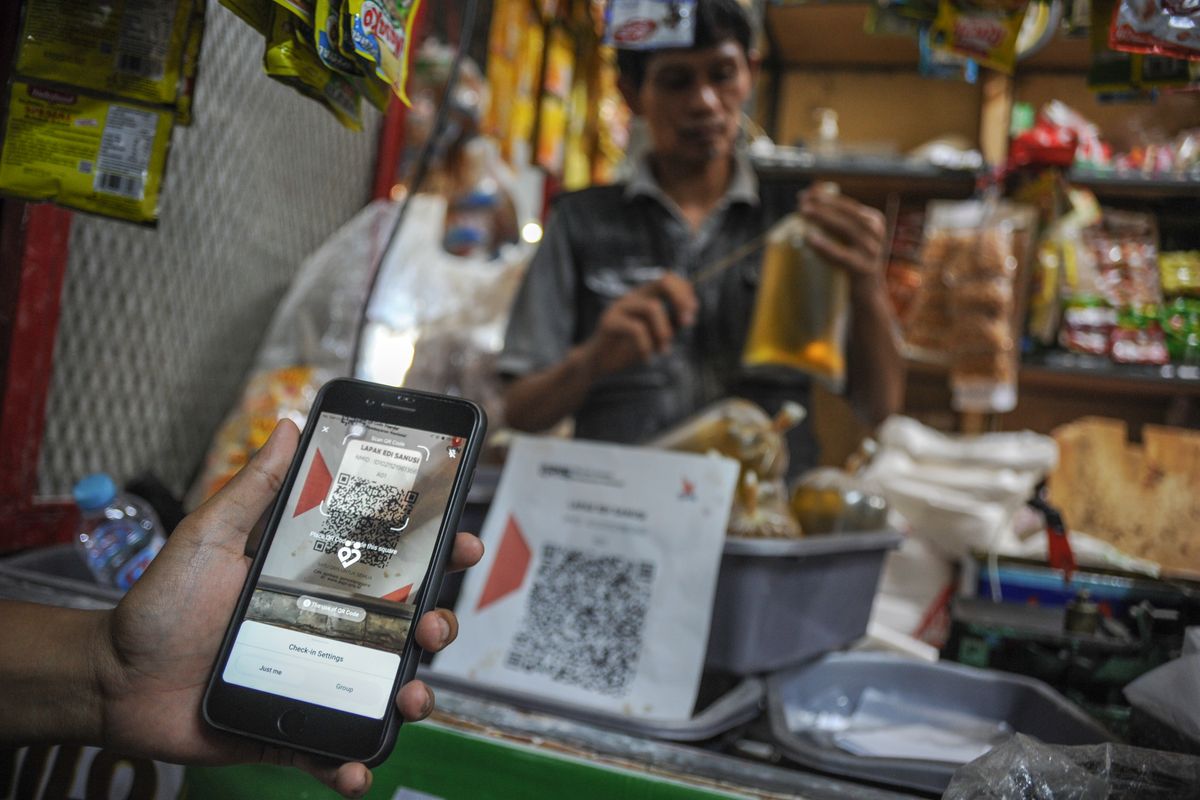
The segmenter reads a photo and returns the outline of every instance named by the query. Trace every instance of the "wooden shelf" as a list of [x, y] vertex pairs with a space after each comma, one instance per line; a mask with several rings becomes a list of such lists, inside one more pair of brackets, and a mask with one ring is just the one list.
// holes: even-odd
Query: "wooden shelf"
[[1072, 184], [1091, 189], [1102, 197], [1121, 197], [1141, 199], [1148, 198], [1174, 198], [1195, 200], [1200, 198], [1200, 177], [1175, 177], [1171, 176], [1145, 177], [1135, 174], [1124, 174], [1108, 171], [1091, 170], [1075, 168], [1069, 174], [1069, 180]]
[[918, 65], [919, 53], [916, 40], [901, 36], [872, 36], [865, 33], [863, 27], [869, 5], [865, 3], [834, 4], [768, 5], [765, 19], [769, 41], [778, 49], [770, 54], [785, 69], [800, 67], [807, 68], [833, 67], [855, 69], [903, 66], [915, 71]]
[[764, 183], [806, 183], [815, 179], [836, 180], [848, 194], [861, 195], [865, 189], [867, 194], [882, 195], [892, 192], [902, 194], [953, 199], [969, 197], [974, 193], [979, 171], [949, 169], [895, 157], [846, 155], [838, 158], [819, 158], [809, 152], [792, 148], [777, 148], [777, 154], [771, 157], [752, 157], [755, 169]]
[[[769, 44], [777, 49], [771, 54], [783, 68], [805, 68], [874, 69], [904, 67], [916, 72], [919, 61], [919, 49], [915, 39], [900, 35], [870, 35], [863, 30], [870, 3], [864, 2], [781, 4], [768, 3], [765, 18]], [[1090, 42], [1085, 38], [1067, 37], [1059, 33], [1044, 49], [1017, 64], [1017, 73], [1044, 71], [1087, 73], [1091, 63]]]

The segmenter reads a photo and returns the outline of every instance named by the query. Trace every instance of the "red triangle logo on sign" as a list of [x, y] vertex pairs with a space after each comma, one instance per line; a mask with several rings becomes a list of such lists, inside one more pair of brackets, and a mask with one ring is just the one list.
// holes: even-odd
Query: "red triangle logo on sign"
[[403, 603], [407, 601], [414, 585], [411, 583], [403, 587], [385, 595], [380, 599], [398, 603]]
[[476, 609], [478, 611], [510, 594], [522, 585], [531, 560], [531, 551], [515, 518], [510, 514], [493, 564]]
[[332, 483], [332, 476], [319, 450], [318, 449], [312, 462], [294, 512], [293, 517], [298, 516], [318, 506], [327, 495]]

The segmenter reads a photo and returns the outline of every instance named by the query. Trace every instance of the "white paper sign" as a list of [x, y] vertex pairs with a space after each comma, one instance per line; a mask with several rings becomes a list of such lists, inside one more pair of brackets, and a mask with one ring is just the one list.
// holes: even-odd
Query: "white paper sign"
[[521, 437], [514, 442], [481, 535], [488, 549], [482, 564], [468, 572], [457, 607], [460, 626], [458, 641], [434, 661], [436, 671], [495, 687], [611, 713], [658, 719], [687, 720], [692, 714], [704, 659], [716, 580], [739, 465], [729, 459], [589, 442]]

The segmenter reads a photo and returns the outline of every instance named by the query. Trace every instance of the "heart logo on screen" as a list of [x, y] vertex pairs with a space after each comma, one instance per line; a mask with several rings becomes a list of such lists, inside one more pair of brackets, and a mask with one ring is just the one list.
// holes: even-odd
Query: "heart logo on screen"
[[348, 568], [360, 560], [362, 556], [361, 550], [347, 546], [343, 546], [338, 550], [337, 555], [339, 560], [344, 568]]

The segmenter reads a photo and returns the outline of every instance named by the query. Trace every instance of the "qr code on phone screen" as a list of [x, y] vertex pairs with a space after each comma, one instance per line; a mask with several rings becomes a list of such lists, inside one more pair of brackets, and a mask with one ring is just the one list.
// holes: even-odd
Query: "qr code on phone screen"
[[[364, 563], [376, 567], [386, 567], [411, 514], [418, 497], [418, 492], [404, 490], [394, 486], [343, 473], [338, 476], [336, 488], [323, 509], [325, 516], [321, 531], [328, 537], [316, 541], [313, 549], [334, 551], [343, 544], [357, 543]], [[361, 548], [365, 542], [380, 548]]]
[[613, 556], [597, 556], [553, 545], [544, 545], [525, 615], [506, 660], [507, 667], [550, 677], [556, 681], [609, 695], [620, 696], [633, 678], [642, 645], [642, 632], [648, 611], [655, 570], [653, 563], [632, 561]]

